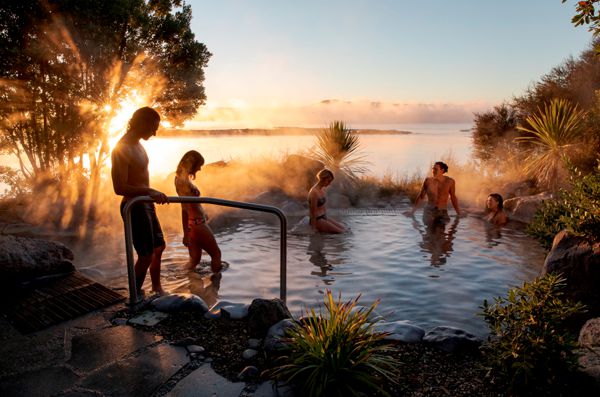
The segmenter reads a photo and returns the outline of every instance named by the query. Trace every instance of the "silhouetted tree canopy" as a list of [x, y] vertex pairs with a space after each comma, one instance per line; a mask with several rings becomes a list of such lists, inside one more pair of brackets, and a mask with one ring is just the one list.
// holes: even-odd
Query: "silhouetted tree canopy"
[[24, 176], [31, 178], [47, 173], [58, 175], [72, 169], [83, 169], [84, 158], [88, 159], [91, 178], [97, 173], [108, 153], [107, 121], [117, 112], [123, 100], [144, 90], [148, 105], [155, 107], [165, 119], [176, 125], [193, 116], [206, 99], [204, 88], [204, 70], [211, 55], [204, 44], [197, 41], [190, 28], [191, 8], [178, 0], [3, 0], [0, 11], [0, 149], [18, 156]]

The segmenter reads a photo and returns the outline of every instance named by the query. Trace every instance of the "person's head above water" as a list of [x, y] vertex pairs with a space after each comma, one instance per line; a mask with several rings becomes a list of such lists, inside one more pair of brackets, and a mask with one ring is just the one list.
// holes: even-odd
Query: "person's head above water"
[[204, 164], [205, 161], [203, 157], [199, 152], [194, 150], [190, 150], [184, 154], [179, 163], [176, 172], [178, 176], [182, 177], [190, 175], [192, 179], [195, 179], [195, 175], [197, 171], [199, 171]]
[[488, 196], [488, 197], [486, 201], [486, 207], [491, 210], [502, 210], [503, 208], [503, 199], [501, 195], [497, 193], [493, 193]]
[[448, 165], [445, 163], [441, 161], [438, 161], [434, 163], [433, 169], [435, 170], [436, 168], [438, 169], [444, 173], [448, 172]]
[[334, 177], [333, 172], [328, 169], [323, 169], [319, 171], [317, 175], [317, 178], [319, 182], [324, 182], [329, 181], [329, 182], [333, 181]]
[[149, 107], [142, 107], [135, 111], [128, 123], [127, 130], [128, 134], [132, 133], [146, 140], [155, 135], [160, 122], [160, 116], [157, 111]]

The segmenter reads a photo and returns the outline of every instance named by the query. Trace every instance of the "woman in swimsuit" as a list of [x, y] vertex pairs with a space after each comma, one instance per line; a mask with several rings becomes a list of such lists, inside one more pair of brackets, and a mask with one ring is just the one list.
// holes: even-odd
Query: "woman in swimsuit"
[[489, 222], [497, 226], [503, 226], [508, 222], [508, 218], [506, 214], [503, 210], [503, 199], [501, 195], [497, 193], [493, 193], [488, 196], [486, 203], [486, 207], [488, 214], [486, 218]]
[[326, 199], [325, 189], [330, 185], [334, 178], [333, 173], [327, 169], [322, 169], [317, 175], [318, 182], [309, 190], [308, 198], [310, 215], [310, 224], [313, 229], [321, 232], [332, 233], [342, 233], [346, 230], [343, 225], [327, 216], [325, 207]]
[[[189, 251], [190, 260], [186, 268], [193, 271], [200, 262], [202, 252], [203, 248], [211, 257], [211, 270], [215, 273], [222, 271], [221, 256], [221, 252], [211, 229], [206, 223], [207, 218], [200, 203], [182, 203], [182, 224], [184, 233], [183, 244], [187, 246]], [[194, 150], [191, 150], [184, 154], [177, 167], [175, 179], [175, 184], [176, 190], [179, 196], [200, 196], [200, 191], [192, 182], [195, 178], [197, 173], [204, 164], [204, 159], [200, 153]]]

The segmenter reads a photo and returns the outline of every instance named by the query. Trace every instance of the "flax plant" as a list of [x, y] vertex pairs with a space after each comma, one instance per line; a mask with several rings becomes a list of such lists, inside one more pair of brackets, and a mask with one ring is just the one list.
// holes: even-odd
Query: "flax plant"
[[302, 324], [288, 331], [288, 346], [285, 353], [276, 362], [276, 366], [270, 373], [273, 378], [295, 386], [301, 396], [348, 396], [371, 395], [377, 392], [386, 395], [385, 391], [379, 386], [383, 378], [394, 383], [398, 363], [387, 354], [391, 348], [384, 340], [386, 333], [375, 332], [371, 323], [367, 319], [378, 303], [373, 303], [369, 309], [355, 310], [359, 297], [348, 302], [341, 302], [341, 296], [337, 301], [333, 299], [331, 291], [327, 291], [325, 299], [325, 315], [320, 310], [318, 315], [314, 309], [307, 310]]
[[554, 190], [561, 186], [568, 176], [564, 160], [573, 155], [578, 148], [577, 139], [581, 137], [584, 123], [585, 111], [580, 110], [568, 101], [563, 99], [554, 99], [541, 110], [538, 106], [538, 114], [526, 118], [526, 122], [531, 128], [521, 125], [516, 128], [531, 135], [515, 138], [519, 142], [524, 142], [533, 144], [525, 160], [524, 172], [533, 177], [542, 185]]
[[352, 183], [356, 182], [359, 174], [363, 174], [366, 170], [366, 165], [365, 156], [360, 153], [360, 145], [359, 138], [356, 132], [348, 127], [343, 121], [333, 121], [328, 127], [320, 131], [317, 136], [317, 144], [316, 148], [312, 150], [313, 157], [322, 162], [325, 166], [333, 171], [336, 175], [348, 180]]

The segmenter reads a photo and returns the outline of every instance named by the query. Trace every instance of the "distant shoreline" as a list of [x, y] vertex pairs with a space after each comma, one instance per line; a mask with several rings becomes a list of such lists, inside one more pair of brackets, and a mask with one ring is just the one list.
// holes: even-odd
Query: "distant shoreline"
[[[324, 129], [321, 128], [285, 127], [277, 127], [269, 129], [261, 128], [227, 129], [216, 129], [212, 130], [200, 129], [165, 129], [159, 132], [159, 136], [169, 137], [182, 136], [220, 136], [224, 135], [228, 136], [237, 135], [262, 135], [266, 136], [287, 135], [315, 135]], [[401, 135], [412, 134], [412, 132], [392, 129], [352, 129], [357, 133], [361, 135]]]

